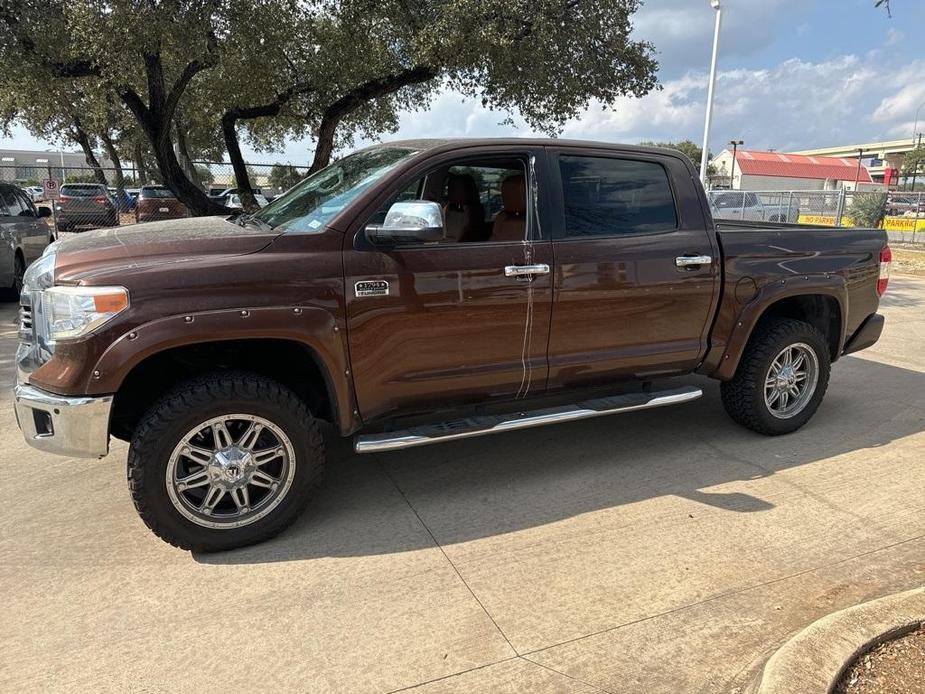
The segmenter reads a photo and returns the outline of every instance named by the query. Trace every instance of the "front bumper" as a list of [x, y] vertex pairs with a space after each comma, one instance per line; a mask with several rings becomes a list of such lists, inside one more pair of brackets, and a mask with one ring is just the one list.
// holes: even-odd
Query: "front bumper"
[[109, 452], [109, 420], [113, 399], [112, 395], [92, 397], [86, 396], [69, 397], [57, 395], [26, 384], [18, 384], [14, 390], [14, 404], [17, 421], [27, 443], [35, 448], [46, 452], [78, 458], [101, 458]]

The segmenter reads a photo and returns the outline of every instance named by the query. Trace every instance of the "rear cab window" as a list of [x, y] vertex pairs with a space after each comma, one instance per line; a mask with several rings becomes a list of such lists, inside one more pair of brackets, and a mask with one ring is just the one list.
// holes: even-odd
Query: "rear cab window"
[[581, 238], [667, 232], [678, 228], [678, 213], [668, 173], [662, 164], [646, 160], [614, 157], [562, 154], [559, 158], [559, 171], [562, 188], [566, 238]]

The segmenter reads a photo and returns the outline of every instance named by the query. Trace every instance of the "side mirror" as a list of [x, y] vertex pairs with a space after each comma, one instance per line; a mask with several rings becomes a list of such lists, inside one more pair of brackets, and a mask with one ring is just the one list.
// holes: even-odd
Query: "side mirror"
[[372, 243], [379, 244], [410, 242], [432, 242], [444, 240], [444, 233], [442, 211], [438, 203], [430, 201], [408, 201], [394, 203], [388, 210], [383, 225], [368, 225], [365, 230], [366, 236]]
[[52, 214], [52, 209], [46, 206], [38, 206], [37, 209], [38, 217], [41, 218], [50, 217]]

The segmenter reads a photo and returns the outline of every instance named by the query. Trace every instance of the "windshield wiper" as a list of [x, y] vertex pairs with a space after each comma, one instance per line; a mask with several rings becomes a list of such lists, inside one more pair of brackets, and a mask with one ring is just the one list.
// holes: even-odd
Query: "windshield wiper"
[[254, 214], [242, 214], [234, 221], [240, 226], [245, 227], [249, 225], [252, 225], [260, 229], [266, 230], [268, 231], [273, 229], [274, 227], [268, 223], [255, 217]]

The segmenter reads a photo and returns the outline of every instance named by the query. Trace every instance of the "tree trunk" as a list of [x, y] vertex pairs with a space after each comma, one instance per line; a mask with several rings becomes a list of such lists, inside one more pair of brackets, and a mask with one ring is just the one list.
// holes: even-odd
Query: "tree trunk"
[[192, 78], [210, 64], [197, 61], [189, 62], [168, 93], [166, 88], [162, 62], [158, 52], [144, 54], [148, 93], [147, 105], [133, 89], [127, 87], [121, 91], [120, 98], [137, 119], [149, 141], [164, 183], [194, 216], [228, 214], [228, 209], [211, 199], [186, 176], [179, 162], [171, 140], [172, 126], [179, 98]]
[[148, 182], [148, 176], [145, 164], [142, 148], [140, 144], [136, 143], [134, 147], [134, 158], [137, 169], [137, 175], [135, 183], [137, 187], [144, 185]]
[[187, 177], [201, 190], [203, 189], [202, 183], [199, 179], [198, 174], [190, 156], [186, 136], [179, 116], [175, 122], [175, 126], [177, 142], [177, 156], [181, 167]]
[[418, 65], [393, 74], [370, 80], [351, 89], [340, 98], [328, 106], [323, 114], [317, 135], [316, 148], [308, 174], [312, 174], [328, 165], [332, 156], [337, 126], [348, 115], [371, 101], [396, 92], [404, 87], [429, 81], [436, 78], [438, 71], [433, 67], [426, 65]]
[[125, 192], [125, 181], [118, 152], [109, 133], [105, 133], [101, 137], [105, 149], [113, 165], [114, 182], [116, 188], [120, 210], [128, 211], [128, 206], [126, 202], [128, 198]]
[[222, 130], [227, 152], [234, 172], [235, 185], [243, 207], [249, 213], [257, 211], [259, 207], [255, 199], [247, 167], [240, 149], [236, 126], [240, 113], [240, 109], [232, 109], [223, 114], [221, 121]]
[[97, 182], [103, 186], [108, 187], [108, 182], [101, 166], [93, 151], [88, 135], [83, 129], [78, 118], [74, 117], [71, 132], [72, 138], [79, 144], [84, 154], [86, 163], [91, 169]]

